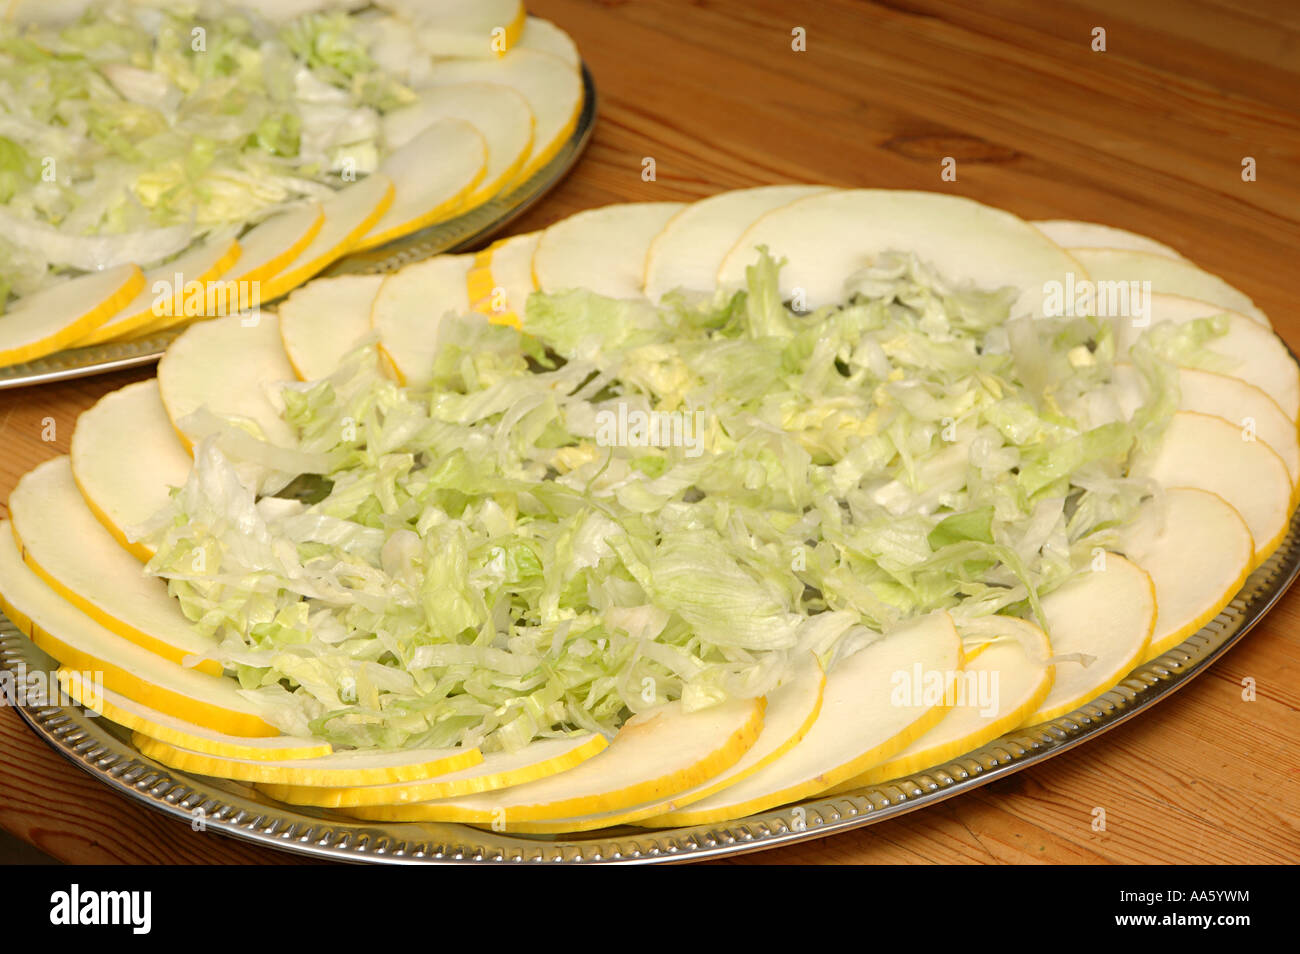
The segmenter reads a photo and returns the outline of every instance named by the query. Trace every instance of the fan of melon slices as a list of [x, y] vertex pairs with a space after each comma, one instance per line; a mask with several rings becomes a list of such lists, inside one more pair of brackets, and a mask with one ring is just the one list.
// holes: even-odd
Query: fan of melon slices
[[[275, 127], [293, 141], [270, 155], [252, 154], [257, 166], [192, 171], [197, 205], [168, 207], [170, 192], [149, 193], [153, 218], [136, 232], [105, 224], [100, 235], [83, 224], [75, 236], [29, 212], [22, 188], [0, 208], [8, 237], [44, 254], [48, 269], [37, 283], [30, 268], [11, 290], [9, 275], [23, 273], [7, 242], [0, 242], [0, 367], [31, 361], [65, 349], [147, 337], [193, 320], [231, 314], [280, 297], [350, 253], [368, 250], [461, 215], [526, 184], [571, 139], [583, 107], [584, 91], [577, 48], [565, 32], [548, 21], [527, 16], [521, 0], [388, 0], [372, 5], [325, 0], [281, 0], [255, 5], [257, 15], [278, 33], [275, 52], [305, 62], [296, 75], [297, 92]], [[192, 134], [196, 117], [184, 118], [190, 102], [217, 95], [208, 87], [225, 80], [209, 78], [178, 107], [165, 65], [156, 72], [94, 56], [96, 64], [121, 84], [124, 98], [173, 138]], [[75, 21], [89, 31], [112, 13], [103, 5], [74, 0], [52, 4], [12, 0], [0, 4], [0, 30], [22, 35], [38, 48], [68, 42], [60, 31]], [[351, 42], [373, 62], [373, 72], [341, 77], [324, 45], [346, 48]], [[349, 102], [361, 82], [378, 83], [377, 76], [397, 90], [376, 104]], [[159, 159], [138, 169], [141, 183], [169, 174], [172, 165]], [[159, 0], [139, 0], [130, 13], [151, 29], [172, 29], [140, 9]], [[146, 185], [137, 185], [123, 200], [138, 217]], [[201, 15], [218, 14], [224, 4], [238, 15], [236, 0], [213, 0]], [[94, 181], [78, 182], [73, 173], [65, 197], [93, 189]], [[310, 148], [335, 165], [321, 172]], [[185, 221], [154, 229], [165, 214]], [[228, 208], [215, 205], [229, 191]]]
[[[624, 204], [594, 209], [471, 255], [440, 256], [386, 275], [311, 280], [255, 322], [234, 315], [190, 327], [170, 347], [153, 378], [111, 393], [79, 418], [69, 454], [37, 466], [14, 489], [0, 546], [0, 592], [6, 614], [59, 664], [59, 684], [76, 701], [129, 730], [141, 755], [181, 771], [250, 783], [275, 800], [377, 821], [447, 821], [522, 833], [574, 833], [620, 825], [663, 827], [725, 822], [805, 799], [864, 787], [944, 763], [1019, 728], [1068, 714], [1189, 637], [1220, 612], [1285, 537], [1300, 475], [1300, 370], [1250, 299], [1153, 240], [1105, 226], [1059, 221], [1033, 224], [969, 200], [928, 193], [786, 185], [727, 192], [693, 203]], [[832, 573], [791, 640], [744, 654], [723, 649], [727, 635], [709, 631], [715, 666], [749, 660], [759, 690], [664, 695], [632, 687], [626, 707], [595, 727], [552, 706], [520, 745], [482, 734], [467, 744], [350, 748], [326, 730], [317, 735], [241, 685], [227, 651], [146, 566], [160, 542], [140, 534], [177, 488], [206, 493], [194, 457], [219, 445], [234, 458], [249, 439], [283, 449], [285, 465], [311, 460], [290, 413], [315, 380], [343, 387], [342, 367], [449, 410], [464, 396], [446, 382], [500, 371], [473, 349], [452, 351], [458, 333], [533, 342], [530, 361], [602, 359], [580, 322], [595, 300], [635, 318], [629, 334], [649, 334], [654, 322], [722, 315], [696, 340], [755, 338], [763, 320], [812, 323], [808, 349], [845, 314], [899, 315], [915, 332], [904, 348], [862, 331], [864, 345], [825, 357], [847, 379], [859, 365], [876, 413], [903, 399], [908, 357], [951, 334], [926, 304], [899, 292], [900, 254], [943, 281], [942, 308], [956, 322], [976, 290], [1002, 289], [1006, 336], [985, 332], [984, 349], [1031, 356], [1009, 376], [1034, 377], [1034, 322], [1053, 321], [1059, 284], [1093, 282], [1098, 293], [1076, 322], [1071, 364], [1111, 361], [1107, 377], [1078, 399], [1096, 434], [1153, 413], [1147, 369], [1159, 345], [1168, 405], [1154, 438], [1124, 451], [1118, 481], [1137, 490], [1102, 538], [1030, 598], [997, 597], [1014, 579], [985, 588], [982, 610], [957, 591], [882, 623], [871, 615], [901, 592], [874, 575], [869, 587]], [[1068, 542], [1068, 509], [1031, 503], [1016, 540], [993, 514], [975, 531], [954, 517], [992, 459], [990, 448], [959, 442], [915, 470], [886, 454], [897, 480], [840, 490], [835, 520], [914, 520], [931, 529], [916, 562], [989, 535], [1033, 564]], [[656, 630], [609, 609], [603, 639], [583, 651], [603, 654], [630, 643], [699, 677], [692, 639], [653, 650]], [[699, 613], [635, 571], [618, 585], [640, 609], [689, 631]], [[599, 479], [611, 460], [571, 447], [525, 499], [534, 510], [553, 471], [592, 466], [585, 487], [596, 509], [627, 505]], [[1108, 287], [1150, 280], [1151, 296], [1130, 301], [1131, 314], [1106, 314]], [[1024, 419], [1006, 418], [1006, 443], [1020, 447], [1021, 473], [1036, 466]], [[459, 692], [452, 661], [425, 659], [438, 692]], [[711, 484], [692, 496], [683, 484], [642, 513], [690, 506]], [[497, 684], [526, 697], [545, 659]], [[716, 601], [755, 582], [719, 566]], [[737, 633], [762, 630], [740, 599], [727, 620]], [[808, 584], [795, 565], [780, 603], [789, 612]], [[236, 470], [249, 495], [264, 490], [265, 465]], [[679, 357], [655, 346], [654, 374], [672, 374]], [[461, 567], [452, 585], [492, 572], [490, 562]], [[598, 690], [591, 675], [571, 684], [574, 699]], [[425, 510], [412, 526], [433, 527], [450, 516]], [[853, 442], [833, 454], [826, 473], [852, 459]], [[564, 304], [578, 325], [546, 321]], [[493, 652], [512, 648], [507, 617]], [[465, 448], [470, 455], [503, 452], [490, 442]], [[890, 563], [891, 580], [912, 580], [906, 567]], [[856, 612], [858, 625], [820, 625]], [[1092, 452], [1073, 431], [1072, 454]], [[780, 271], [762, 286], [764, 262]]]

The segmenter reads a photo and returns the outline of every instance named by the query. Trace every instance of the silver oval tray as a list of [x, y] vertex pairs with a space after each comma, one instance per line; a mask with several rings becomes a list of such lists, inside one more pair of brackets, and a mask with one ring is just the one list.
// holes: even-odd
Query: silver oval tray
[[[1137, 715], [1202, 672], [1264, 616], [1300, 573], [1300, 514], [1295, 514], [1280, 549], [1252, 574], [1228, 606], [1206, 626], [1176, 648], [1132, 671], [1119, 685], [1063, 717], [1012, 733], [941, 766], [840, 796], [813, 799], [732, 822], [686, 828], [656, 830], [624, 827], [575, 836], [531, 836], [504, 834], [457, 824], [367, 823], [329, 812], [286, 806], [243, 784], [176, 772], [138, 754], [124, 729], [75, 707], [18, 707], [23, 717], [52, 748], [103, 783], [151, 807], [193, 823], [201, 815], [205, 827], [276, 849], [336, 860], [399, 863], [543, 862], [550, 863], [636, 863], [703, 860], [785, 845], [860, 827], [957, 795], [1061, 753]], [[0, 615], [0, 665], [12, 671], [50, 670], [55, 663]]]
[[[597, 109], [597, 94], [592, 76], [584, 64], [581, 69], [585, 99], [573, 133], [554, 157], [526, 181], [508, 193], [496, 197], [461, 216], [434, 225], [371, 250], [346, 256], [325, 269], [322, 276], [392, 272], [409, 263], [443, 253], [461, 251], [477, 246], [525, 212], [560, 182], [584, 151], [593, 133]], [[183, 331], [183, 327], [127, 342], [110, 342], [83, 348], [67, 349], [30, 362], [0, 367], [0, 390], [88, 376], [151, 363], [159, 359], [170, 343]], [[274, 308], [274, 300], [264, 303]]]

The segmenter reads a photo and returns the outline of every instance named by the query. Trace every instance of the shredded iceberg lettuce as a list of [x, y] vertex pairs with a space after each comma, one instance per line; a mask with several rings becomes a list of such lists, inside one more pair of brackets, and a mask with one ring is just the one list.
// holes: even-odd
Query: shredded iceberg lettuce
[[[476, 744], [504, 750], [577, 729], [613, 733], [629, 715], [674, 698], [692, 707], [765, 693], [809, 649], [831, 663], [910, 617], [943, 608], [965, 617], [1031, 613], [1040, 597], [1085, 566], [1155, 487], [1127, 475], [1131, 454], [1157, 437], [1177, 405], [1177, 375], [1145, 337], [1135, 351], [1147, 398], [1134, 419], [1118, 419], [1107, 396], [1115, 354], [1111, 327], [1096, 319], [1010, 320], [1014, 291], [953, 288], [908, 255], [888, 255], [850, 280], [844, 304], [797, 314], [776, 291], [780, 262], [761, 252], [742, 291], [708, 297], [674, 292], [661, 307], [576, 291], [530, 297], [520, 331], [471, 314], [442, 320], [431, 383], [406, 389], [383, 376], [367, 342], [328, 379], [287, 387], [284, 412], [298, 435], [290, 454], [271, 453], [254, 438], [204, 440], [191, 479], [150, 527], [151, 572], [166, 578], [189, 618], [220, 642], [218, 656], [250, 692], [277, 706], [287, 729], [315, 732], [344, 747]], [[263, 470], [261, 498], [239, 472], [251, 462]], [[316, 461], [315, 469], [265, 473], [293, 460]]]

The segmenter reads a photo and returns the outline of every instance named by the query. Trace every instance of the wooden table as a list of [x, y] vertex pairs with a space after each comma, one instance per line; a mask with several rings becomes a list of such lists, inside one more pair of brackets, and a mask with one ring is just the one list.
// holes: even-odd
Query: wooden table
[[[1163, 240], [1250, 294], [1294, 348], [1300, 345], [1296, 257], [1300, 249], [1300, 10], [1289, 0], [1258, 0], [1245, 11], [1226, 0], [1003, 2], [721, 0], [711, 2], [537, 0], [529, 6], [572, 32], [595, 76], [602, 100], [595, 140], [573, 175], [515, 228], [536, 229], [580, 209], [618, 201], [692, 199], [728, 188], [786, 181], [938, 190], [973, 197], [1032, 218], [1079, 218], [1130, 228]], [[1292, 593], [1238, 647], [1175, 697], [1094, 742], [958, 799], [853, 833], [747, 857], [750, 863], [949, 862], [1294, 862], [1300, 859], [1300, 593]], [[0, 826], [68, 862], [273, 862], [292, 859], [176, 823], [111, 793], [48, 750], [9, 709], [0, 708]], [[0, 501], [24, 471], [67, 449], [76, 415], [100, 396], [149, 372], [130, 372], [0, 395]], [[1243, 157], [1256, 159], [1257, 181], [1242, 181]], [[956, 182], [940, 179], [944, 157], [956, 159]], [[1257, 680], [1257, 700], [1242, 701], [1242, 679]], [[1106, 831], [1092, 830], [1096, 807], [1106, 809]], [[1105, 29], [1105, 51], [1094, 51], [1094, 28]], [[655, 180], [642, 179], [644, 158], [654, 158]], [[807, 39], [804, 52], [791, 49], [797, 27]]]

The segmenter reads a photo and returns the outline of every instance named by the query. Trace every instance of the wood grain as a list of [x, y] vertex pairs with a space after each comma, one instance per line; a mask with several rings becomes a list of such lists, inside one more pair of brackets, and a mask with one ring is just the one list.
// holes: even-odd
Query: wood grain
[[[1300, 246], [1300, 9], [1286, 0], [1262, 0], [1243, 10], [1229, 0], [949, 2], [945, 0], [833, 1], [794, 5], [780, 0], [606, 1], [534, 0], [531, 11], [559, 22], [575, 37], [596, 78], [601, 98], [597, 133], [588, 153], [563, 185], [515, 226], [516, 232], [539, 228], [582, 208], [622, 201], [692, 199], [732, 187], [788, 181], [949, 191], [1000, 206], [1027, 217], [1082, 218], [1130, 228], [1165, 241], [1252, 295], [1292, 347], [1300, 345], [1294, 261]], [[1089, 744], [964, 796], [866, 829], [721, 863], [1162, 863], [1297, 862], [1300, 844], [1300, 595], [1292, 594], [1215, 667], [1161, 705]], [[9, 709], [0, 709], [0, 825], [60, 859], [78, 862], [278, 862], [286, 856], [204, 833], [145, 809], [101, 786], [48, 750]], [[136, 371], [0, 395], [0, 502], [25, 470], [67, 448], [75, 417], [103, 394], [149, 373]], [[945, 156], [957, 159], [957, 181], [939, 179]], [[1258, 181], [1242, 182], [1241, 162], [1256, 158]], [[1091, 50], [1093, 28], [1106, 29], [1107, 51]], [[806, 30], [806, 52], [791, 50], [793, 28]], [[1245, 677], [1258, 681], [1256, 702], [1241, 698]], [[643, 158], [655, 158], [656, 180], [641, 179]], [[1093, 829], [1093, 809], [1106, 809], [1106, 830]]]

